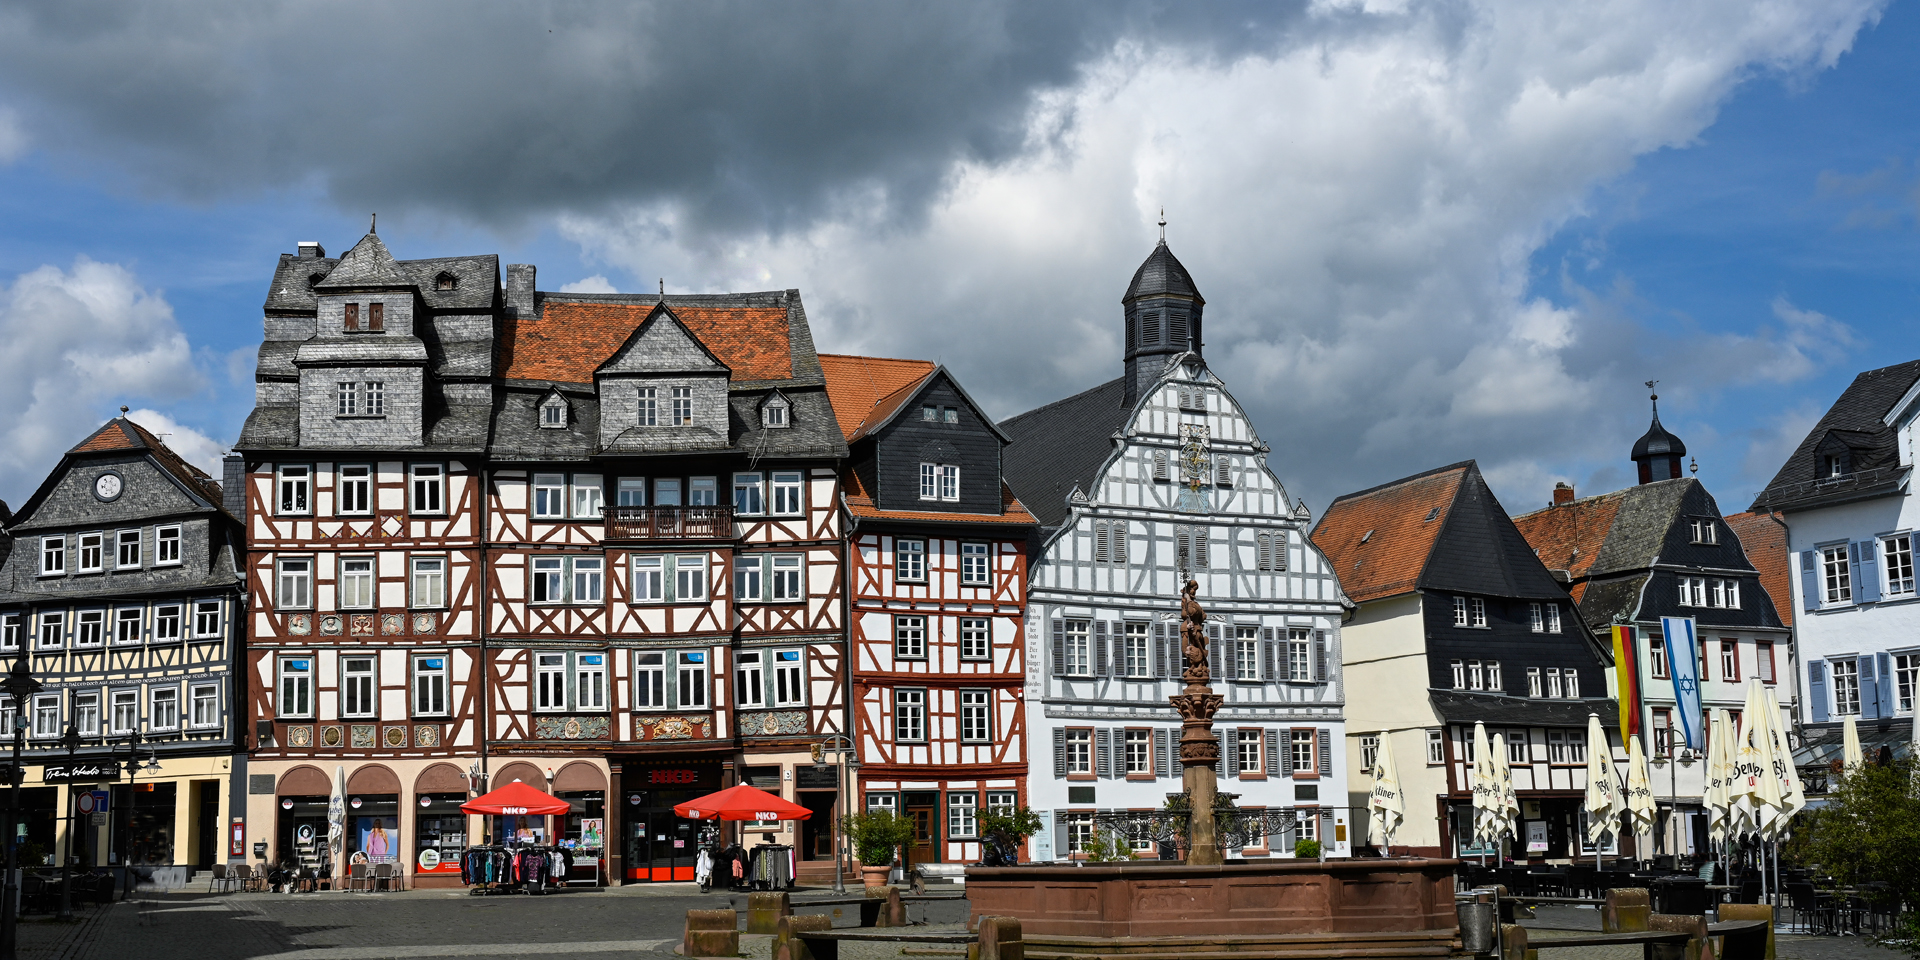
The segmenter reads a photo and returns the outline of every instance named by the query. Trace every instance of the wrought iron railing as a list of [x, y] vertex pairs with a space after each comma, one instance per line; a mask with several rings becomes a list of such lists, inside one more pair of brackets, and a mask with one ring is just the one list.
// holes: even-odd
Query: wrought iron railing
[[617, 506], [605, 508], [606, 540], [697, 539], [726, 539], [732, 536], [733, 508], [729, 505], [705, 505], [701, 506]]
[[[1290, 850], [1303, 832], [1301, 823], [1304, 818], [1316, 821], [1306, 834], [1323, 839], [1331, 838], [1336, 810], [1345, 810], [1350, 842], [1364, 844], [1368, 812], [1367, 808], [1315, 807], [1271, 807], [1255, 809], [1218, 808], [1215, 814], [1216, 834], [1224, 848], [1275, 846], [1274, 839], [1278, 837], [1280, 847]], [[1183, 843], [1188, 834], [1189, 810], [1159, 809], [1147, 811], [1106, 811], [1093, 815], [1093, 830], [1111, 832], [1115, 837], [1137, 844], [1172, 847]]]

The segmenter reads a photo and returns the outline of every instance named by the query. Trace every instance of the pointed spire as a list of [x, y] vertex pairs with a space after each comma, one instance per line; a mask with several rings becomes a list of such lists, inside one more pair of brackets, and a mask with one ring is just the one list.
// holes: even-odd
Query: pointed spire
[[664, 297], [664, 277], [659, 278], [659, 292], [660, 296]]
[[1658, 411], [1657, 406], [1658, 396], [1656, 391], [1654, 393], [1658, 380], [1649, 380], [1644, 383], [1650, 391], [1650, 399], [1652, 403], [1652, 413], [1654, 423], [1658, 424]]
[[377, 234], [377, 212], [370, 214], [371, 218], [369, 232]]
[[1160, 236], [1159, 241], [1162, 246], [1166, 243], [1166, 227], [1167, 221], [1165, 215], [1164, 207], [1161, 207], [1160, 216], [1158, 223], [1160, 230]]

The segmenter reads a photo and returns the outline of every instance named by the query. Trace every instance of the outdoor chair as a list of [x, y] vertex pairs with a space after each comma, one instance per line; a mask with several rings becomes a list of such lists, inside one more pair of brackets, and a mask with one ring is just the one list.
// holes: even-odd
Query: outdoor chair
[[1830, 933], [1834, 931], [1837, 921], [1837, 911], [1834, 902], [1808, 882], [1802, 881], [1784, 885], [1783, 891], [1786, 895], [1792, 912], [1791, 925], [1800, 926], [1810, 933]]
[[395, 872], [394, 864], [382, 862], [373, 866], [373, 890], [394, 890]]
[[368, 869], [368, 863], [351, 863], [349, 867], [349, 873], [347, 879], [347, 888], [350, 892], [364, 885], [371, 891], [371, 879]]
[[212, 866], [209, 891], [213, 892], [220, 888], [231, 888], [237, 885], [238, 881], [230, 872], [228, 864], [217, 863]]
[[243, 863], [230, 866], [227, 871], [227, 881], [236, 885], [238, 889], [244, 892], [251, 886], [252, 873], [251, 868], [248, 864]]

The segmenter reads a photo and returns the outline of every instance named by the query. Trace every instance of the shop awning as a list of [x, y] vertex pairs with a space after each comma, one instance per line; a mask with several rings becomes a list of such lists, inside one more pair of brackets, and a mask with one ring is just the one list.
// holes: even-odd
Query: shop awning
[[715, 819], [729, 821], [807, 820], [812, 815], [810, 810], [748, 785], [742, 784], [675, 806], [674, 811], [678, 816], [689, 819]]
[[517, 779], [506, 785], [462, 804], [461, 811], [471, 814], [502, 815], [563, 815], [571, 810], [570, 802], [554, 797]]

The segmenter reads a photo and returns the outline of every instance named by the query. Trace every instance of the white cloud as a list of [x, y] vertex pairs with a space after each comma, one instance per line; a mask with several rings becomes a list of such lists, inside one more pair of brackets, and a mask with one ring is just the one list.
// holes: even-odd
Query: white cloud
[[1170, 241], [1207, 298], [1207, 354], [1255, 416], [1283, 480], [1315, 500], [1427, 467], [1475, 455], [1499, 478], [1546, 481], [1545, 462], [1608, 474], [1646, 422], [1640, 381], [1714, 350], [1733, 350], [1745, 369], [1722, 369], [1702, 391], [1745, 379], [1795, 380], [1838, 358], [1847, 342], [1845, 325], [1780, 301], [1774, 330], [1661, 339], [1590, 299], [1564, 308], [1544, 301], [1529, 275], [1529, 259], [1599, 185], [1627, 171], [1641, 154], [1693, 143], [1737, 84], [1768, 71], [1799, 77], [1831, 66], [1878, 3], [1710, 2], [1681, 6], [1637, 0], [1577, 5], [1510, 3], [1321, 5], [1283, 49], [1225, 60], [1123, 42], [1083, 71], [1079, 84], [1038, 96], [1028, 118], [1029, 150], [1011, 162], [957, 164], [923, 224], [890, 225], [883, 191], [843, 195], [837, 215], [803, 232], [715, 241], [671, 202], [561, 220], [561, 231], [594, 258], [643, 275], [687, 277], [690, 290], [803, 288], [821, 349], [943, 359], [1001, 416], [1119, 374], [1121, 291], [1154, 240], [1152, 222], [1165, 205]]
[[179, 456], [216, 479], [222, 478], [221, 460], [228, 447], [194, 428], [182, 424], [166, 414], [149, 409], [135, 409], [126, 416], [152, 433]]
[[605, 276], [596, 274], [571, 283], [566, 284], [560, 287], [558, 292], [563, 293], [610, 294], [619, 292], [608, 280]]
[[0, 290], [0, 408], [9, 414], [0, 426], [0, 494], [16, 503], [36, 487], [64, 452], [118, 412], [117, 407], [140, 399], [179, 400], [199, 392], [206, 383], [163, 295], [143, 289], [134, 276], [123, 267], [79, 257], [68, 271], [48, 265], [16, 277]]

